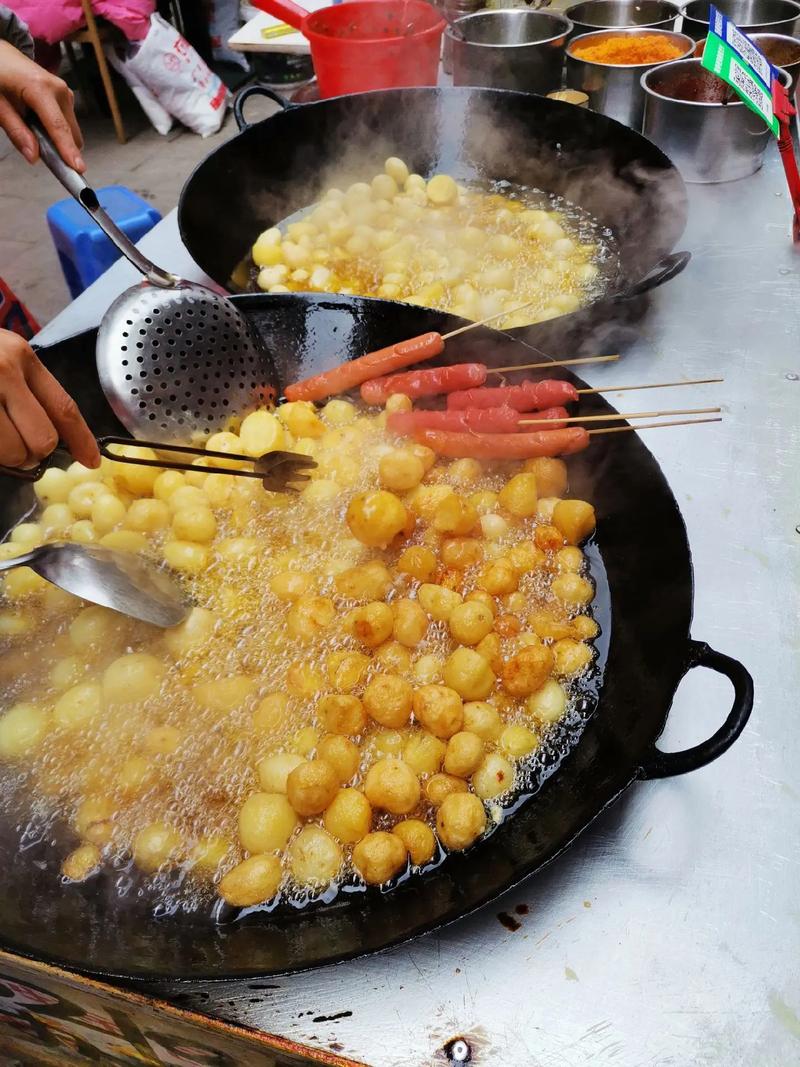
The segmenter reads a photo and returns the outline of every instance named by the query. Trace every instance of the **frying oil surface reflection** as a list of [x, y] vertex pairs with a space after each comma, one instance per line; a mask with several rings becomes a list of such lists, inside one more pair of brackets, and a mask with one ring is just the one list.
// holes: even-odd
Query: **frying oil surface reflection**
[[388, 159], [383, 172], [368, 181], [326, 191], [320, 202], [261, 234], [233, 279], [239, 286], [276, 293], [311, 290], [394, 299], [440, 309], [474, 320], [500, 315], [498, 329], [513, 328], [547, 320], [576, 310], [607, 292], [619, 264], [613, 235], [581, 208], [553, 194], [504, 182], [459, 184], [443, 173], [426, 181], [398, 159]]
[[[266, 494], [257, 481], [218, 474], [180, 473], [106, 462], [100, 470], [50, 470], [37, 485], [40, 508], [0, 549], [8, 558], [46, 540], [94, 541], [164, 560], [184, 578], [195, 607], [183, 625], [164, 632], [79, 601], [21, 568], [3, 577], [0, 749], [4, 778], [17, 786], [25, 837], [42, 837], [55, 822], [68, 826], [73, 848], [59, 857], [65, 882], [85, 880], [103, 867], [117, 870], [120, 892], [130, 888], [130, 866], [153, 883], [162, 910], [205, 905], [217, 894], [233, 906], [252, 906], [281, 896], [297, 903], [334, 893], [341, 885], [381, 884], [439, 861], [449, 851], [465, 849], [493, 828], [558, 755], [557, 746], [581, 726], [598, 627], [588, 611], [594, 592], [580, 544], [594, 529], [592, 506], [568, 498], [566, 464], [549, 458], [505, 465], [438, 460], [430, 450], [386, 433], [386, 415], [334, 399], [319, 410], [302, 402], [250, 415], [236, 430], [211, 437], [208, 448], [256, 456], [281, 447], [308, 454], [318, 462], [313, 478], [298, 495]], [[407, 398], [391, 397], [386, 408], [402, 410]]]

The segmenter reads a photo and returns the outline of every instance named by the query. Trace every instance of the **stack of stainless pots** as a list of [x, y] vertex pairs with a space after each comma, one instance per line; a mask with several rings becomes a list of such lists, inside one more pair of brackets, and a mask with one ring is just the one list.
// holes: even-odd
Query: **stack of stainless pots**
[[[457, 19], [484, 9], [485, 5], [484, 0], [436, 0], [434, 6], [440, 8], [444, 13], [447, 19], [451, 24]], [[453, 74], [452, 40], [445, 36], [443, 46], [442, 61], [444, 73]]]

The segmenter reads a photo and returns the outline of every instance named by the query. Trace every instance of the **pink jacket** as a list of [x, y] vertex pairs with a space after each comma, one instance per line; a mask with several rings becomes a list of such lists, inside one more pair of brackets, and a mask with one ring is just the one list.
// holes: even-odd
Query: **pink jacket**
[[[33, 37], [55, 44], [84, 25], [84, 20], [81, 0], [4, 0], [5, 4], [27, 23]], [[142, 40], [148, 33], [150, 16], [155, 9], [155, 0], [91, 0], [91, 6], [96, 15], [104, 18], [117, 27], [130, 41]]]

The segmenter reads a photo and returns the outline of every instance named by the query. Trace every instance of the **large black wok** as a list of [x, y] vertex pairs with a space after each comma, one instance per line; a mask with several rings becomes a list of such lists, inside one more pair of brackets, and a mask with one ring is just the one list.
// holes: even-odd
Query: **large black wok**
[[[656, 146], [626, 126], [582, 108], [530, 94], [473, 88], [418, 88], [366, 93], [292, 106], [269, 89], [256, 85], [241, 92], [233, 109], [242, 132], [218, 148], [194, 170], [183, 189], [177, 212], [182, 239], [198, 265], [222, 286], [229, 286], [232, 273], [248, 251], [258, 233], [315, 201], [329, 185], [361, 179], [381, 170], [386, 156], [399, 155], [425, 176], [444, 170], [459, 179], [504, 180], [557, 193], [587, 209], [613, 231], [619, 243], [620, 269], [612, 285], [619, 298], [605, 299], [581, 311], [542, 324], [529, 336], [538, 347], [554, 351], [566, 344], [577, 353], [598, 344], [620, 345], [628, 334], [620, 328], [640, 314], [642, 301], [636, 298], [679, 272], [689, 260], [688, 252], [670, 254], [685, 227], [687, 212], [686, 188], [677, 170]], [[284, 110], [249, 126], [241, 108], [254, 93], [276, 100]], [[604, 324], [603, 336], [592, 335], [589, 328]]]
[[[487, 840], [388, 893], [377, 890], [338, 896], [333, 903], [300, 912], [283, 905], [277, 911], [215, 928], [207, 919], [188, 916], [154, 919], [146, 899], [118, 899], [111, 874], [65, 888], [58, 885], [58, 863], [64, 851], [30, 843], [21, 855], [15, 826], [0, 829], [0, 947], [93, 973], [145, 979], [268, 975], [293, 971], [381, 949], [449, 922], [484, 904], [552, 859], [634, 780], [682, 774], [717, 758], [734, 742], [751, 714], [752, 683], [743, 665], [691, 639], [692, 564], [684, 526], [676, 501], [656, 461], [634, 433], [610, 435], [570, 460], [572, 491], [594, 501], [599, 522], [590, 552], [598, 593], [595, 607], [603, 630], [596, 707], [577, 745], [543, 787]], [[423, 331], [455, 326], [459, 320], [417, 307], [344, 297], [259, 295], [235, 298], [276, 357], [282, 381]], [[656, 747], [680, 678], [698, 664], [723, 673], [733, 682], [734, 699], [724, 724], [703, 743], [683, 752], [665, 754]], [[100, 390], [94, 366], [94, 330], [40, 351], [41, 358], [79, 401], [97, 433], [121, 431]], [[509, 337], [482, 328], [448, 342], [449, 358], [477, 357], [498, 366], [527, 361], [531, 351]], [[29, 508], [32, 493], [11, 478], [0, 478], [0, 519], [7, 530]], [[614, 410], [597, 395], [582, 402], [582, 410], [602, 413]]]

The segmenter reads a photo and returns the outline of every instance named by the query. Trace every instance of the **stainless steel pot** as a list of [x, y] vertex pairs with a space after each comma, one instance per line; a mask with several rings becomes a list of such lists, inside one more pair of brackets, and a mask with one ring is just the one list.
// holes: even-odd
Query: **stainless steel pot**
[[585, 0], [566, 9], [564, 13], [575, 26], [569, 38], [596, 30], [644, 27], [652, 27], [668, 30], [676, 28], [676, 21], [680, 13], [679, 5], [668, 0]]
[[[732, 19], [738, 28], [750, 35], [761, 32], [782, 34], [793, 36], [800, 25], [800, 4], [792, 0], [719, 0], [716, 6], [721, 13]], [[705, 38], [709, 31], [709, 0], [692, 0], [682, 8], [682, 32], [698, 40]]]
[[453, 81], [456, 86], [472, 86], [523, 91], [544, 94], [560, 88], [565, 44], [572, 25], [564, 15], [519, 9], [485, 10], [459, 19], [455, 25], [463, 35], [463, 40], [449, 26], [444, 33], [453, 63]]
[[589, 97], [589, 105], [591, 109], [623, 123], [637, 131], [641, 130], [644, 107], [644, 93], [641, 80], [643, 72], [661, 64], [642, 64], [614, 65], [586, 60], [575, 54], [589, 43], [600, 43], [609, 38], [628, 37], [661, 36], [682, 49], [682, 55], [690, 56], [696, 43], [690, 38], [677, 32], [648, 28], [604, 30], [572, 38], [566, 48], [566, 83], [568, 87], [585, 92]]
[[[800, 71], [800, 38], [781, 34], [766, 33], [749, 35], [753, 41], [767, 57], [773, 65], [785, 70], [790, 76], [789, 94], [792, 98], [797, 90], [798, 78]], [[793, 52], [797, 57], [788, 62], [784, 61], [778, 62], [773, 57], [776, 49]]]
[[[685, 90], [687, 78], [714, 78], [701, 67], [701, 59], [694, 58], [675, 61], [647, 71], [640, 77], [645, 96], [643, 134], [664, 151], [678, 168], [686, 182], [715, 183], [733, 180], [751, 175], [761, 167], [765, 149], [772, 135], [764, 122], [737, 98], [725, 103], [709, 103], [675, 98], [670, 92]], [[785, 85], [789, 83], [789, 75], [784, 71], [780, 72]]]

